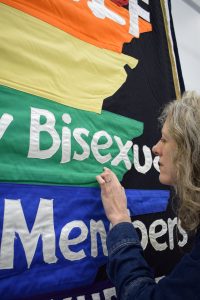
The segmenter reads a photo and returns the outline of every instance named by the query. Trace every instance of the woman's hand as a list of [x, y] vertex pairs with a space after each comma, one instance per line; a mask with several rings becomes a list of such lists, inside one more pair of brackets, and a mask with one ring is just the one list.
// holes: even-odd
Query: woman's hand
[[121, 222], [131, 222], [130, 216], [128, 215], [126, 194], [124, 190], [115, 174], [109, 169], [108, 168], [104, 168], [104, 172], [96, 177], [97, 180], [100, 185], [101, 189], [101, 195], [104, 208], [106, 215], [108, 219], [112, 224], [113, 226]]

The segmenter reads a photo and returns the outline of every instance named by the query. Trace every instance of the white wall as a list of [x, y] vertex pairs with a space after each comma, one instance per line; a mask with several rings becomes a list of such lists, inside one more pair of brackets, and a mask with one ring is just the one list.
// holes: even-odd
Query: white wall
[[[192, 1], [175, 0], [171, 0], [172, 8], [172, 13], [174, 26], [178, 48], [179, 56], [186, 90], [196, 90], [200, 94], [200, 0]], [[193, 8], [188, 4], [191, 2], [198, 7]]]

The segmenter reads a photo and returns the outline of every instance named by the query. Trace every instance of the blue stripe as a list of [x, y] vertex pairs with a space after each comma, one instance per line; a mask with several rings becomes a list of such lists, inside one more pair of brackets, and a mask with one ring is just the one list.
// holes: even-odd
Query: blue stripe
[[137, 190], [127, 189], [126, 191], [128, 207], [132, 216], [144, 214], [155, 213], [165, 211], [167, 206], [170, 195], [170, 191], [168, 190]]
[[[42, 293], [58, 292], [64, 290], [71, 290], [83, 286], [91, 285], [95, 278], [99, 268], [106, 263], [107, 257], [103, 252], [102, 242], [98, 236], [97, 241], [97, 256], [92, 255], [91, 240], [91, 220], [97, 221], [101, 221], [107, 234], [109, 227], [109, 223], [105, 216], [101, 200], [99, 188], [32, 185], [4, 183], [0, 183], [0, 237], [2, 241], [2, 231], [3, 227], [5, 199], [21, 200], [21, 205], [29, 232], [32, 230], [36, 217], [41, 198], [53, 201], [53, 217], [56, 240], [56, 252], [57, 262], [49, 264], [44, 262], [43, 251], [43, 243], [40, 235], [30, 267], [28, 269], [25, 253], [22, 242], [18, 233], [15, 234], [14, 247], [14, 268], [10, 269], [0, 270], [0, 299], [6, 300], [10, 299], [14, 300], [20, 298], [20, 295], [31, 296]], [[161, 190], [160, 191], [126, 190], [128, 201], [128, 206], [132, 215], [136, 215], [162, 211], [166, 209], [169, 192]], [[59, 241], [62, 229], [75, 220], [81, 221], [88, 230], [87, 238], [76, 244], [70, 246], [70, 250], [75, 253], [79, 251], [84, 251], [86, 257], [75, 261], [65, 258], [60, 248]], [[70, 231], [69, 239], [74, 239], [80, 235], [80, 228], [76, 227]], [[14, 211], [12, 218], [18, 218]], [[11, 285], [16, 287], [10, 290]]]

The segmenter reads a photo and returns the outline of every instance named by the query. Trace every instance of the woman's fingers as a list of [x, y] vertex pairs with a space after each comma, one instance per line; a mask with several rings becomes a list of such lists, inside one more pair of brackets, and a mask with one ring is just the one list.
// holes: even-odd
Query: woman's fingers
[[121, 222], [126, 221], [130, 222], [131, 221], [129, 216], [127, 213], [127, 201], [125, 191], [123, 187], [121, 185], [117, 177], [110, 169], [106, 168], [104, 168], [104, 170], [101, 174], [96, 176], [96, 178], [101, 188], [101, 194], [102, 200], [106, 215], [108, 219], [113, 225], [118, 223]]
[[105, 181], [102, 177], [101, 175], [97, 175], [96, 178], [97, 181], [100, 185], [105, 183]]
[[103, 179], [105, 180], [105, 183], [109, 183], [113, 182], [118, 183], [120, 184], [117, 177], [114, 172], [112, 172], [109, 168], [105, 167], [104, 168], [104, 172], [101, 174], [100, 174]]

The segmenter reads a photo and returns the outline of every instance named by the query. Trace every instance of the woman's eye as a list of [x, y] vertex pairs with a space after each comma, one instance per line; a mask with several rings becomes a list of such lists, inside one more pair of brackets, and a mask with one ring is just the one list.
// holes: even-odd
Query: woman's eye
[[162, 137], [161, 137], [160, 141], [163, 143], [167, 142], [166, 141], [166, 139]]

